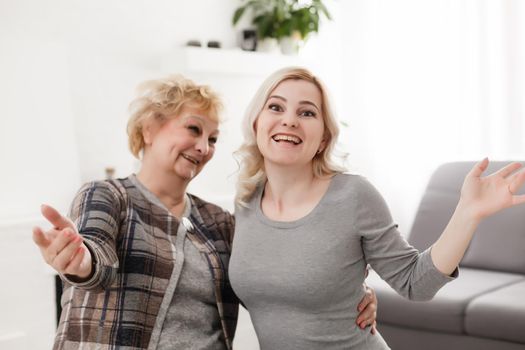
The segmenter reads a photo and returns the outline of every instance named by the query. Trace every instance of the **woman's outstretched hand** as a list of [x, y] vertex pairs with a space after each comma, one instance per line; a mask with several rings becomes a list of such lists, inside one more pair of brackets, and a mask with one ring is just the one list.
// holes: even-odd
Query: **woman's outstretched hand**
[[521, 167], [521, 163], [511, 163], [492, 174], [484, 177], [481, 176], [488, 166], [488, 159], [485, 159], [475, 165], [465, 178], [461, 191], [460, 200], [452, 217], [444, 231], [432, 247], [431, 254], [434, 265], [444, 274], [449, 275], [454, 271], [462, 259], [475, 231], [481, 220], [506, 208], [520, 204], [525, 203], [525, 196], [516, 194], [525, 182], [525, 171], [516, 171]]
[[464, 210], [469, 213], [474, 220], [478, 221], [495, 213], [503, 209], [520, 204], [525, 203], [525, 195], [515, 195], [525, 182], [525, 171], [516, 171], [523, 166], [519, 163], [512, 163], [502, 168], [493, 174], [483, 177], [481, 176], [488, 166], [489, 162], [486, 158], [475, 165], [465, 178], [461, 191], [461, 197], [458, 205]]
[[53, 226], [53, 228], [45, 232], [39, 227], [33, 227], [33, 239], [39, 248], [44, 259], [48, 264], [61, 274], [66, 274], [75, 276], [80, 279], [84, 279], [90, 276], [92, 272], [92, 258], [90, 252], [83, 242], [83, 238], [78, 232], [74, 224], [67, 218], [63, 216], [56, 210], [50, 206], [42, 204], [41, 211], [43, 215]]

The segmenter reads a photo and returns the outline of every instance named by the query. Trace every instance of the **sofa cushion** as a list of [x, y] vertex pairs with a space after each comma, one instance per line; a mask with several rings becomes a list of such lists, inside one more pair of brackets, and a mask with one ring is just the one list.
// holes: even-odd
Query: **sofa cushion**
[[520, 282], [509, 285], [475, 298], [468, 306], [466, 312], [466, 330], [469, 335], [525, 343], [525, 303], [523, 302], [525, 295], [525, 278]]
[[[461, 263], [461, 266], [498, 271], [525, 274], [525, 255], [522, 250], [525, 245], [525, 207], [523, 205], [505, 210], [484, 220], [479, 226], [475, 235]], [[474, 162], [458, 162], [444, 164], [436, 170], [432, 176], [422, 199], [409, 236], [409, 242], [421, 251], [426, 249], [435, 242], [446, 226], [457, 204], [464, 177], [473, 166]], [[510, 162], [491, 162], [489, 168], [484, 174], [489, 174], [509, 163]], [[521, 189], [520, 195], [524, 193], [525, 189]]]
[[457, 279], [444, 286], [431, 301], [421, 302], [410, 301], [400, 296], [375, 273], [371, 272], [366, 282], [375, 289], [378, 299], [378, 323], [384, 322], [397, 326], [460, 334], [464, 333], [464, 315], [468, 304], [475, 298], [496, 289], [516, 282], [522, 279], [521, 275], [503, 273], [465, 268], [461, 268]]
[[525, 206], [517, 206], [503, 211], [484, 220], [480, 226], [465, 255], [461, 263], [462, 266], [525, 274], [525, 256], [524, 252], [525, 242]]

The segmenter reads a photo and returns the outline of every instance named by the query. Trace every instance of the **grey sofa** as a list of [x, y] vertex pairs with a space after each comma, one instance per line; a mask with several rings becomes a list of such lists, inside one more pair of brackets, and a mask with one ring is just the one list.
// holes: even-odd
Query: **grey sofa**
[[[366, 281], [376, 289], [379, 302], [378, 319], [378, 329], [393, 350], [409, 350], [413, 349], [436, 350], [476, 349], [511, 350], [525, 349], [525, 205], [504, 210], [482, 222], [461, 263], [458, 279], [448, 284], [437, 293], [433, 300], [426, 302], [409, 301], [401, 297], [373, 272]], [[444, 229], [457, 203], [463, 179], [474, 163], [468, 162], [446, 163], [438, 168], [432, 176], [422, 199], [408, 238], [410, 243], [421, 251], [430, 246]], [[487, 173], [499, 168], [509, 162], [492, 162]]]

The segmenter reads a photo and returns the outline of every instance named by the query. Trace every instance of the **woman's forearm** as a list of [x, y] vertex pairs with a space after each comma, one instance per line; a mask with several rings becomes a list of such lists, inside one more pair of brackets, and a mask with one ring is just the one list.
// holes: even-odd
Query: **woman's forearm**
[[431, 251], [431, 256], [434, 264], [438, 270], [447, 275], [452, 274], [463, 257], [466, 251], [476, 229], [479, 224], [480, 220], [470, 213], [467, 206], [462, 205], [461, 200], [442, 234], [434, 244]]

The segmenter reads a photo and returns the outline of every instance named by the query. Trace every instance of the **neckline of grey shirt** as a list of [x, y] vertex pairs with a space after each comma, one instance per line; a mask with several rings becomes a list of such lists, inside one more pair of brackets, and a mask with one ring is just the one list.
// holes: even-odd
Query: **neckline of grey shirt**
[[270, 219], [263, 213], [261, 206], [262, 197], [266, 183], [257, 188], [255, 195], [255, 201], [254, 201], [256, 216], [260, 222], [268, 226], [283, 229], [290, 229], [305, 225], [316, 219], [317, 212], [322, 208], [332, 192], [336, 182], [343, 178], [340, 174], [336, 174], [331, 179], [328, 188], [314, 208], [306, 215], [296, 220], [290, 221], [278, 221]]

